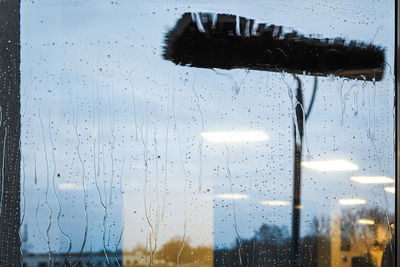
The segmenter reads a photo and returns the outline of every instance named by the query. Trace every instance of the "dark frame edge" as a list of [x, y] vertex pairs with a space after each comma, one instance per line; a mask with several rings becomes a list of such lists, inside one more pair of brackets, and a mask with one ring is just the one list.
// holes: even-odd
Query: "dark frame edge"
[[400, 246], [398, 245], [400, 241], [400, 233], [399, 229], [400, 225], [400, 194], [399, 196], [400, 189], [400, 185], [399, 181], [400, 175], [400, 169], [399, 165], [400, 159], [400, 113], [399, 109], [400, 97], [399, 91], [400, 87], [400, 62], [398, 58], [400, 54], [400, 37], [399, 30], [400, 20], [399, 16], [400, 12], [400, 0], [395, 0], [395, 53], [394, 64], [395, 86], [395, 141], [395, 189], [396, 187], [395, 194], [395, 243], [395, 251], [394, 255], [395, 261], [395, 266], [400, 267], [400, 261], [398, 255], [400, 255]]
[[2, 168], [0, 178], [1, 185], [0, 192], [0, 266], [21, 266], [21, 242], [19, 233], [20, 227], [20, 168], [21, 164], [20, 141], [20, 131], [21, 127], [20, 120], [20, 47], [20, 0], [0, 0], [0, 108], [0, 161]]

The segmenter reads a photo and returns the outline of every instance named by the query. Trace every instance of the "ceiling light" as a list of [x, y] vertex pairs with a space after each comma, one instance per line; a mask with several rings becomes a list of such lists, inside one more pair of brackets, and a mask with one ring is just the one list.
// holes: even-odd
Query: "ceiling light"
[[60, 183], [58, 186], [59, 190], [66, 191], [77, 190], [81, 190], [82, 188], [81, 186], [73, 183]]
[[363, 184], [382, 184], [393, 183], [394, 181], [394, 179], [389, 177], [383, 176], [352, 176], [351, 179], [352, 181]]
[[385, 191], [390, 193], [395, 194], [395, 187], [385, 187], [384, 189]]
[[344, 205], [362, 205], [366, 203], [366, 201], [362, 199], [340, 199], [339, 202], [339, 204]]
[[359, 219], [359, 224], [372, 225], [376, 224], [375, 223], [375, 221], [371, 219]]
[[240, 194], [220, 194], [216, 195], [217, 198], [226, 199], [248, 199], [249, 197], [248, 195]]
[[269, 139], [269, 136], [265, 133], [261, 131], [224, 131], [220, 132], [205, 132], [201, 133], [202, 138], [203, 138], [208, 141], [213, 142], [237, 142], [258, 141], [264, 141]]
[[263, 201], [259, 202], [260, 204], [268, 206], [282, 206], [289, 205], [289, 202], [285, 201]]
[[303, 166], [314, 170], [327, 172], [328, 171], [351, 171], [358, 170], [359, 167], [355, 164], [349, 161], [345, 160], [328, 160], [324, 161], [316, 161], [302, 162], [301, 165]]

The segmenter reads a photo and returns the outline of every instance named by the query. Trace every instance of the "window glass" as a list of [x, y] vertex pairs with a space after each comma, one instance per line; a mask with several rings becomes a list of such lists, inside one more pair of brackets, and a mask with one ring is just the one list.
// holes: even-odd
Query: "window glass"
[[[300, 1], [296, 2], [268, 1], [201, 0], [149, 1], [40, 0], [21, 3], [21, 252], [25, 266], [170, 266], [366, 266], [390, 266], [394, 217], [394, 53], [394, 1]], [[198, 12], [233, 15], [255, 20], [253, 28], [247, 23], [249, 36], [258, 24], [277, 25], [272, 34], [276, 40], [289, 38], [287, 33], [297, 32], [299, 45], [293, 48], [297, 55], [288, 55], [277, 45], [273, 51], [260, 50], [260, 58], [279, 55], [301, 66], [309, 61], [303, 55], [315, 56], [312, 38], [344, 46], [365, 47], [371, 44], [383, 51], [382, 77], [367, 77], [364, 71], [344, 74], [341, 68], [331, 74], [315, 68], [312, 73], [274, 66], [269, 69], [238, 67], [228, 70], [220, 66], [233, 58], [223, 58], [217, 53], [210, 57], [207, 67], [178, 65], [164, 56], [168, 45], [168, 34], [188, 11], [199, 32], [207, 20]], [[341, 60], [341, 54], [325, 48], [327, 66]], [[352, 49], [347, 64], [361, 64], [367, 56], [358, 57]], [[235, 28], [229, 36], [246, 35], [246, 29]], [[241, 47], [251, 55], [253, 47]], [[312, 44], [302, 49], [301, 43]], [[227, 51], [233, 43], [227, 42]]]

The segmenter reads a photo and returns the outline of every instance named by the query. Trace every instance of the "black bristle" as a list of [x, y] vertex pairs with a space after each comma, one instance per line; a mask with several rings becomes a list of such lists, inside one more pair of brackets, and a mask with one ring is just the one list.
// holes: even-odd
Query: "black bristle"
[[[185, 13], [178, 21], [175, 27], [166, 34], [163, 57], [179, 65], [203, 68], [210, 68], [231, 69], [240, 68], [265, 71], [283, 71], [298, 74], [305, 73], [309, 75], [320, 76], [336, 75], [342, 77], [380, 81], [382, 79], [384, 70], [384, 49], [371, 45], [360, 44], [352, 41], [347, 45], [342, 38], [330, 39], [308, 38], [294, 31], [283, 35], [282, 26], [259, 24], [255, 36], [252, 32], [254, 21], [241, 17], [239, 19], [239, 35], [236, 28], [237, 19], [235, 15], [223, 14], [218, 14], [215, 26], [212, 21], [213, 15], [209, 13], [200, 13], [197, 17], [189, 13]], [[200, 31], [196, 23], [201, 23], [204, 32]], [[248, 22], [250, 26], [249, 33], [245, 31]]]

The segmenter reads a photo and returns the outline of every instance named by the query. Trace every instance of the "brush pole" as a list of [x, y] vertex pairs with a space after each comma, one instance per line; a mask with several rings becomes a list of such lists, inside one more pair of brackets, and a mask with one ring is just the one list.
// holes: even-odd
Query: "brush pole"
[[[303, 104], [303, 98], [302, 94], [301, 81], [296, 75], [295, 78], [297, 80], [298, 84], [296, 95], [297, 103], [295, 110], [296, 114], [295, 120], [297, 120], [298, 131], [297, 131], [295, 123], [293, 123], [294, 141], [294, 163], [293, 186], [292, 216], [292, 267], [300, 267], [301, 250], [300, 249], [300, 223], [301, 201], [301, 167], [302, 147], [302, 143], [304, 131], [304, 112], [302, 108]], [[296, 137], [298, 133], [300, 136]], [[299, 139], [299, 142], [295, 141]]]

